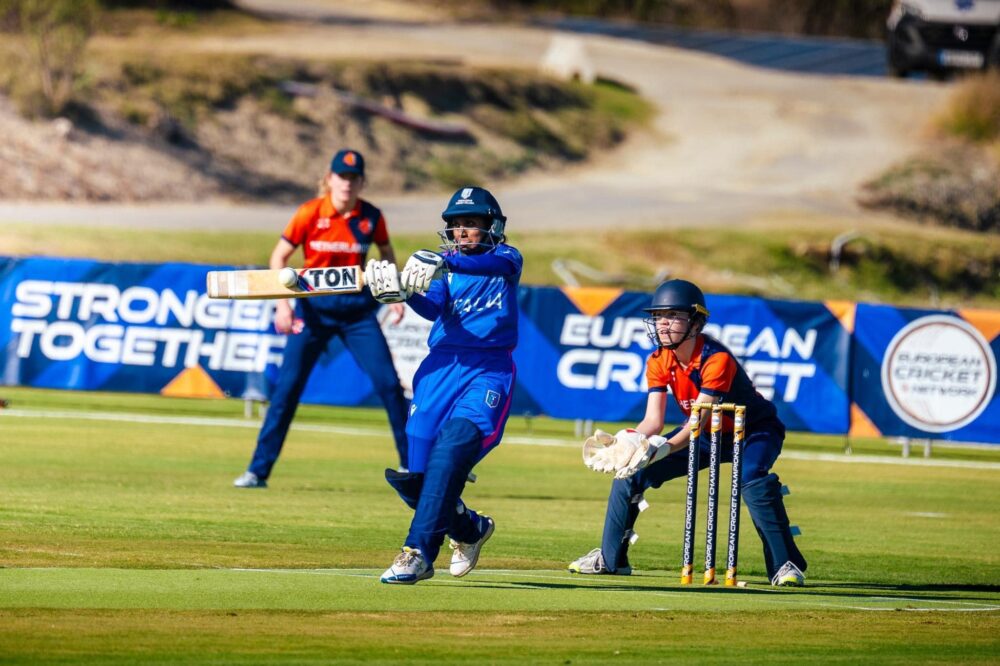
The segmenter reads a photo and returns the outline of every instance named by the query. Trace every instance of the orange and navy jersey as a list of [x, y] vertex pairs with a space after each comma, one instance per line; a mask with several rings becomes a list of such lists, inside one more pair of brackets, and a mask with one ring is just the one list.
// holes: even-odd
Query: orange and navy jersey
[[[652, 354], [647, 361], [646, 375], [649, 392], [664, 392], [670, 390], [685, 416], [690, 416], [690, 404], [695, 402], [700, 393], [721, 398], [721, 402], [733, 403], [747, 406], [747, 425], [771, 418], [777, 419], [775, 406], [757, 392], [750, 378], [734, 356], [722, 343], [707, 335], [698, 334], [691, 362], [683, 368], [672, 350], [661, 348]], [[723, 422], [723, 430], [730, 431], [732, 427], [732, 418], [727, 414]]]
[[335, 210], [328, 195], [305, 202], [297, 211], [281, 236], [295, 247], [302, 246], [305, 268], [363, 265], [371, 244], [382, 245], [389, 241], [386, 223], [379, 209], [365, 200], [359, 199], [352, 210], [343, 214]]

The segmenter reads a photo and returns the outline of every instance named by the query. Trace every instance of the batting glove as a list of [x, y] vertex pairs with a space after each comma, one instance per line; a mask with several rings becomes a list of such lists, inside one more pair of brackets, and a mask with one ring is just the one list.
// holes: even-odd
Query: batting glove
[[441, 277], [446, 270], [444, 258], [433, 252], [426, 250], [418, 250], [408, 260], [401, 274], [400, 283], [402, 290], [408, 294], [416, 293], [424, 294], [428, 291], [433, 280]]
[[377, 302], [388, 304], [406, 301], [406, 294], [401, 290], [398, 270], [395, 264], [388, 261], [371, 259], [364, 270], [365, 282]]

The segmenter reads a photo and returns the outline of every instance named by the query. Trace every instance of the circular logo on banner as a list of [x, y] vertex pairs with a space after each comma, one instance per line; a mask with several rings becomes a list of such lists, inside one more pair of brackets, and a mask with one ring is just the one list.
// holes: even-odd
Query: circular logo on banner
[[976, 329], [961, 319], [945, 315], [932, 315], [915, 320], [900, 330], [890, 342], [882, 363], [882, 384], [890, 406], [898, 417], [909, 425], [924, 431], [937, 433], [955, 430], [971, 422], [985, 410], [996, 388], [996, 360], [988, 343]]

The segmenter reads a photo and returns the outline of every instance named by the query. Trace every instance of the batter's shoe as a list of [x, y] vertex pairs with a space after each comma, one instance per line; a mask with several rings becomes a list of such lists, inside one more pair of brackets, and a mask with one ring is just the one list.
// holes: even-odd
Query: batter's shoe
[[804, 586], [804, 574], [793, 562], [789, 561], [782, 566], [774, 576], [771, 581], [772, 586], [800, 587]]
[[239, 488], [268, 488], [267, 483], [265, 479], [262, 479], [252, 472], [246, 471], [233, 481], [233, 486]]
[[431, 578], [434, 574], [432, 566], [427, 562], [419, 549], [403, 547], [401, 552], [395, 559], [391, 567], [384, 572], [380, 579], [382, 583], [391, 584], [402, 584], [411, 585], [423, 580]]
[[480, 539], [473, 543], [462, 543], [450, 538], [450, 547], [453, 551], [450, 566], [450, 574], [456, 577], [464, 576], [473, 570], [477, 564], [482, 546], [492, 535], [495, 529], [495, 521], [488, 516], [480, 515], [481, 535]]
[[615, 572], [611, 572], [607, 568], [600, 548], [595, 548], [585, 555], [575, 560], [569, 564], [568, 569], [570, 573], [587, 574], [598, 575], [602, 574], [615, 575], [630, 575], [632, 571], [630, 566], [619, 567]]

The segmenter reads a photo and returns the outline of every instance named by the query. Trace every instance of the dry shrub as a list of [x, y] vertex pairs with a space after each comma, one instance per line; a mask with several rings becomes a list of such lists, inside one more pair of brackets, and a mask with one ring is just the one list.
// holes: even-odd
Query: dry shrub
[[942, 110], [931, 119], [926, 132], [933, 143], [928, 149], [889, 169], [863, 186], [857, 199], [866, 207], [892, 210], [902, 215], [985, 233], [1000, 233], [1000, 71], [968, 76], [955, 85]]
[[21, 67], [24, 75], [17, 77], [12, 92], [22, 111], [28, 115], [54, 116], [62, 113], [71, 101], [81, 72], [84, 50], [97, 25], [99, 6], [95, 0], [0, 0], [0, 15], [21, 34], [25, 45]]
[[980, 144], [1000, 142], [1000, 72], [992, 71], [987, 73], [969, 76], [957, 84], [948, 99], [945, 108], [932, 119], [932, 127], [940, 135], [955, 137]]

